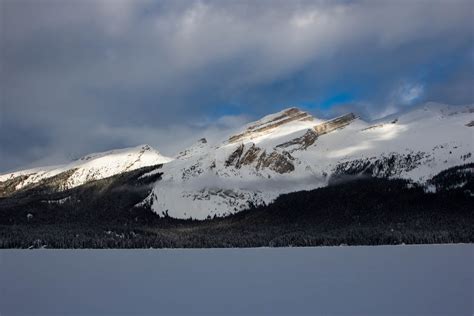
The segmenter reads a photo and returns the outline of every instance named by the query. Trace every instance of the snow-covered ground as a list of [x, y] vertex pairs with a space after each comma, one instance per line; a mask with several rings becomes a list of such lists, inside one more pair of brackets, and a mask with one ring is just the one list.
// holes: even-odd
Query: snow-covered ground
[[420, 245], [412, 246], [289, 248], [160, 250], [0, 250], [0, 315], [275, 315], [472, 315], [474, 271], [474, 245]]

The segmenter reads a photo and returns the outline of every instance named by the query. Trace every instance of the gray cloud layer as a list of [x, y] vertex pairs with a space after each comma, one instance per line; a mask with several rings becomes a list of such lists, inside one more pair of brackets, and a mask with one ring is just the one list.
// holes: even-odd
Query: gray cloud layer
[[1, 171], [28, 165], [64, 161], [93, 151], [149, 143], [169, 156], [201, 136], [216, 137], [246, 120], [299, 103], [322, 116], [337, 111], [338, 107], [317, 107], [326, 100], [340, 93], [350, 94], [351, 107], [369, 116], [377, 116], [399, 107], [428, 100], [457, 104], [473, 102], [474, 36], [472, 1], [285, 1], [115, 1], [3, 0], [1, 4], [0, 75], [1, 100], [0, 123]]

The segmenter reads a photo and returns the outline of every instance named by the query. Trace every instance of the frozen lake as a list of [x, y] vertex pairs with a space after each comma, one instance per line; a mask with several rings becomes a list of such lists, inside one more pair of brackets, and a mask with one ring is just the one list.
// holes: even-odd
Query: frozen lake
[[355, 315], [473, 315], [474, 245], [433, 245], [425, 246], [339, 247], [310, 248], [171, 250], [0, 250], [0, 315], [59, 315], [74, 314], [97, 315], [186, 315], [190, 314], [245, 315], [275, 314], [290, 315], [344, 314]]

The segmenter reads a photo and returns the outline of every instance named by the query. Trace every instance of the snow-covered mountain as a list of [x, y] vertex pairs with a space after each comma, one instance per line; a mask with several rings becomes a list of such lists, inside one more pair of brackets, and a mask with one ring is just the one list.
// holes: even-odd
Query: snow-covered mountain
[[0, 175], [0, 195], [7, 195], [12, 192], [38, 183], [55, 181], [57, 190], [69, 189], [86, 183], [143, 167], [164, 164], [161, 168], [148, 173], [162, 173], [161, 180], [156, 182], [149, 196], [138, 205], [149, 205], [153, 211], [160, 215], [167, 214], [172, 217], [201, 219], [231, 214], [259, 204], [269, 203], [282, 194], [326, 186], [332, 179], [355, 175], [368, 175], [392, 178], [405, 178], [420, 183], [424, 183], [439, 172], [455, 166], [474, 162], [474, 106], [451, 106], [429, 103], [376, 121], [366, 122], [351, 112], [329, 120], [318, 119], [296, 108], [289, 108], [248, 124], [235, 134], [227, 135], [215, 143], [202, 139], [172, 158], [165, 157], [148, 145], [90, 155], [68, 164], [27, 170]]
[[172, 158], [162, 156], [159, 152], [148, 145], [142, 145], [136, 147], [91, 154], [67, 164], [37, 168], [31, 169], [0, 175], [0, 189], [18, 190], [37, 183], [41, 181], [60, 176], [62, 177], [58, 184], [58, 189], [63, 190], [75, 187], [91, 181], [101, 179], [125, 172], [148, 166], [170, 162]]
[[263, 118], [247, 125], [238, 134], [230, 135], [220, 142], [211, 145], [204, 138], [179, 154], [162, 168], [162, 180], [158, 181], [149, 197], [142, 203], [148, 203], [156, 213], [178, 218], [204, 218], [231, 214], [247, 208], [252, 204], [256, 205], [271, 202], [280, 194], [326, 186], [333, 176], [369, 174], [375, 176], [406, 178], [422, 183], [441, 171], [454, 166], [474, 161], [472, 154], [474, 145], [474, 106], [451, 106], [429, 103], [395, 115], [371, 122], [367, 122], [350, 113], [331, 120], [320, 120], [296, 108], [290, 108]]

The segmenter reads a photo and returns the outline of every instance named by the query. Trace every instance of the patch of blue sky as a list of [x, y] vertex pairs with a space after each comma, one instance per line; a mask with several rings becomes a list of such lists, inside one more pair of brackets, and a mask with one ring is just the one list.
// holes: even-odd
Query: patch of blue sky
[[317, 109], [320, 110], [328, 110], [332, 107], [337, 105], [346, 104], [353, 102], [357, 99], [355, 97], [352, 93], [344, 92], [340, 92], [323, 99], [322, 101], [312, 100], [304, 101], [299, 103], [300, 106], [306, 109], [313, 110]]

